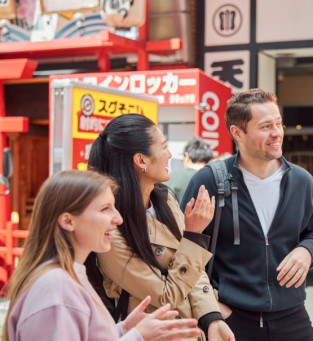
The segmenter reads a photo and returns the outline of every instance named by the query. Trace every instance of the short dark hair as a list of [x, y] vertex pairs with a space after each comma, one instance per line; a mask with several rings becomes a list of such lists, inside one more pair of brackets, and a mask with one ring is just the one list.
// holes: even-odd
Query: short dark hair
[[227, 128], [230, 132], [230, 126], [234, 125], [240, 128], [246, 133], [247, 124], [251, 119], [251, 105], [256, 104], [272, 102], [277, 105], [277, 98], [275, 94], [258, 88], [253, 89], [249, 89], [249, 90], [237, 93], [228, 101], [228, 107], [226, 111], [225, 119]]
[[192, 139], [188, 141], [184, 148], [184, 154], [187, 153], [193, 163], [203, 162], [206, 163], [212, 158], [212, 151], [209, 145], [206, 141], [201, 138], [197, 137]]

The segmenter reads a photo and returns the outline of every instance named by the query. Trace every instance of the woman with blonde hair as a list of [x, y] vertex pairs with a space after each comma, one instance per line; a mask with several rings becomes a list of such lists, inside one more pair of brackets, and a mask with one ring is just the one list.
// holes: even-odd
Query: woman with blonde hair
[[[200, 339], [205, 340], [207, 335], [210, 341], [234, 341], [233, 334], [223, 319], [211, 285], [204, 267], [212, 255], [207, 251], [209, 241], [208, 237], [201, 234], [204, 229], [213, 218], [216, 199], [210, 197], [203, 185], [200, 189], [198, 195], [189, 202], [184, 215], [181, 211], [177, 202], [166, 186], [161, 184], [169, 179], [168, 163], [171, 156], [164, 136], [160, 129], [147, 117], [136, 114], [125, 114], [117, 117], [110, 121], [92, 145], [88, 163], [90, 169], [115, 177], [120, 189], [116, 197], [116, 205], [124, 220], [116, 234], [109, 253], [98, 253], [97, 259], [104, 277], [104, 286], [108, 296], [115, 300], [117, 307], [122, 300], [122, 307], [126, 308], [126, 314], [132, 312], [146, 295], [151, 295], [151, 303], [147, 309], [150, 313], [168, 302], [178, 311], [181, 318], [196, 318], [203, 332]], [[89, 267], [97, 262], [89, 262]]]
[[110, 250], [114, 232], [123, 221], [115, 206], [114, 193], [117, 187], [114, 181], [110, 178], [91, 171], [64, 171], [54, 175], [43, 184], [36, 199], [30, 226], [30, 232], [21, 260], [11, 280], [8, 293], [10, 305], [1, 340], [19, 341], [56, 340], [68, 341], [72, 340], [97, 341], [131, 340], [135, 341], [172, 340], [186, 340], [199, 334], [196, 328], [188, 328], [195, 325], [195, 320], [163, 320], [177, 315], [177, 312], [171, 311], [169, 306], [164, 306], [153, 314], [145, 315], [144, 310], [150, 301], [150, 297], [146, 297], [126, 320], [117, 325], [87, 279], [84, 263], [90, 252], [106, 252]]

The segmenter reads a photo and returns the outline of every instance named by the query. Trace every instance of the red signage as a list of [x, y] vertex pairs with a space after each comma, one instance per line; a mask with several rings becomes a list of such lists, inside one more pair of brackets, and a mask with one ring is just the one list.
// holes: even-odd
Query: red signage
[[95, 85], [112, 88], [124, 91], [129, 91], [133, 93], [150, 95], [158, 97], [159, 105], [195, 105], [197, 100], [199, 69], [189, 69], [185, 70], [166, 70], [134, 72], [113, 72], [105, 73], [83, 74], [52, 76], [51, 79], [69, 78]]
[[215, 157], [226, 152], [233, 153], [233, 146], [231, 137], [226, 127], [224, 119], [227, 103], [232, 93], [231, 88], [198, 69], [159, 70], [149, 71], [99, 73], [52, 76], [51, 80], [58, 78], [67, 78], [85, 82], [91, 84], [127, 91], [138, 94], [147, 94], [157, 97], [160, 106], [192, 106], [192, 110], [194, 110], [196, 127], [195, 136], [199, 136], [208, 141], [214, 152]]
[[223, 83], [212, 78], [201, 72], [199, 79], [199, 105], [197, 106], [196, 119], [196, 135], [206, 140], [210, 145], [216, 157], [217, 156], [227, 152], [233, 153], [232, 139], [226, 125], [224, 118], [227, 106], [227, 102], [230, 98], [232, 94], [231, 88], [227, 87]]

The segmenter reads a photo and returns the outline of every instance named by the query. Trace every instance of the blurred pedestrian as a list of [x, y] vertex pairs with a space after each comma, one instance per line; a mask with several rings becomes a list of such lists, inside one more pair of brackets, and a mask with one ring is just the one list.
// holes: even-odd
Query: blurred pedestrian
[[184, 168], [182, 169], [175, 170], [170, 173], [170, 179], [166, 184], [170, 187], [179, 203], [181, 202], [183, 196], [189, 182], [191, 178], [197, 171], [203, 167], [209, 162], [212, 157], [212, 151], [209, 145], [206, 141], [199, 137], [192, 139], [188, 141], [184, 148], [184, 157], [183, 164]]

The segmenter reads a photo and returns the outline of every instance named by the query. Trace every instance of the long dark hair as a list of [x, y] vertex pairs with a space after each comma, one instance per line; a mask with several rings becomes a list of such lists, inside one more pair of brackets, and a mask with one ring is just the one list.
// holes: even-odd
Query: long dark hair
[[[117, 117], [110, 121], [106, 127], [93, 144], [91, 150], [88, 164], [88, 168], [113, 177], [119, 185], [119, 190], [116, 196], [116, 206], [123, 218], [123, 223], [119, 228], [123, 236], [132, 250], [144, 261], [152, 267], [159, 268], [163, 275], [167, 273], [167, 269], [161, 266], [154, 255], [149, 240], [146, 212], [143, 201], [139, 179], [135, 171], [133, 157], [137, 153], [141, 153], [150, 157], [151, 153], [150, 149], [153, 142], [152, 132], [156, 126], [151, 120], [144, 116], [137, 114], [125, 114]], [[177, 223], [171, 210], [167, 203], [168, 195], [168, 190], [166, 186], [161, 184], [156, 184], [151, 194], [150, 198], [154, 207], [158, 220], [166, 225], [172, 233], [174, 237], [180, 240], [181, 236]]]

